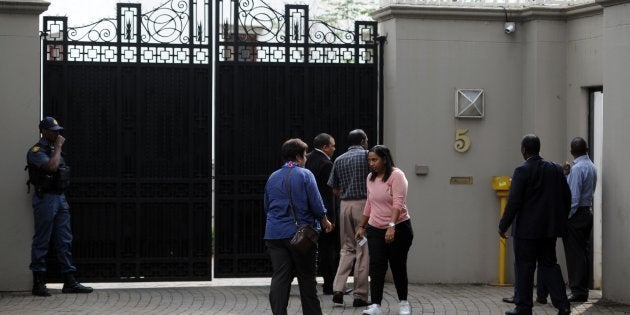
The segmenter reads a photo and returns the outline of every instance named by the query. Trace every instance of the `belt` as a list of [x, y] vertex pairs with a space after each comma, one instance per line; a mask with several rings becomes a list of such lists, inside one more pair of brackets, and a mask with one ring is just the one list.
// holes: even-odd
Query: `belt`
[[62, 190], [43, 190], [42, 188], [41, 193], [45, 194], [49, 194], [60, 195], [64, 193], [64, 191]]

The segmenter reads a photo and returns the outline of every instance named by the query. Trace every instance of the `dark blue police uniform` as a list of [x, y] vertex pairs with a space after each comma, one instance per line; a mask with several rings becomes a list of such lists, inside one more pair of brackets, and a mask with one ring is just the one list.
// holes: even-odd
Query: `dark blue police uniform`
[[[33, 237], [31, 255], [31, 260], [30, 269], [34, 272], [46, 272], [46, 258], [49, 248], [51, 237], [54, 236], [54, 246], [57, 252], [57, 256], [61, 266], [61, 273], [75, 272], [76, 268], [73, 261], [71, 252], [72, 236], [69, 208], [65, 195], [61, 187], [46, 188], [33, 194], [32, 201], [34, 216], [35, 233]], [[54, 144], [43, 138], [30, 149], [27, 155], [27, 160], [29, 165], [41, 168], [44, 164], [48, 162], [54, 149]], [[62, 157], [59, 167], [66, 167]]]
[[[69, 183], [69, 168], [64, 161], [61, 148], [65, 140], [59, 133], [63, 129], [53, 117], [46, 117], [39, 123], [39, 128], [42, 135], [38, 143], [31, 147], [27, 154], [27, 168], [29, 172], [29, 180], [26, 184], [35, 186], [35, 193], [32, 198], [32, 202], [34, 217], [34, 234], [32, 243], [30, 268], [33, 272], [33, 287], [32, 294], [38, 296], [51, 296], [46, 286], [46, 258], [52, 238], [64, 278], [62, 293], [90, 293], [94, 289], [82, 285], [72, 276], [76, 270], [72, 257], [72, 236], [69, 207], [64, 193]], [[59, 144], [59, 148], [54, 147]]]

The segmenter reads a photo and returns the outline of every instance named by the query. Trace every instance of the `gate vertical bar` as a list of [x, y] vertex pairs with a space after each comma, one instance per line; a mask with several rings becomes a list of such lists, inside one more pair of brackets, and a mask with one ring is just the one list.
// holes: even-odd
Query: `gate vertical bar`
[[385, 36], [377, 36], [376, 38], [378, 42], [378, 54], [377, 58], [378, 62], [378, 105], [378, 140], [381, 144], [384, 140], [384, 47], [387, 37]]

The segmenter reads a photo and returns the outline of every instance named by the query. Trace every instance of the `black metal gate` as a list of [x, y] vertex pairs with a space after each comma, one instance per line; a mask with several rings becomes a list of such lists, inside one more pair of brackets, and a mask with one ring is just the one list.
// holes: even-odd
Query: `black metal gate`
[[[72, 211], [72, 227], [75, 235], [73, 251], [81, 280], [93, 281], [211, 280], [211, 123], [212, 75], [210, 6], [207, 1], [198, 3], [194, 0], [189, 3], [182, 1], [169, 2], [147, 13], [142, 13], [140, 4], [117, 4], [117, 18], [103, 20], [84, 27], [69, 27], [66, 17], [45, 17], [43, 28], [43, 114], [57, 116], [65, 128], [67, 161], [73, 168], [73, 181], [68, 196]], [[50, 257], [49, 262], [54, 265], [54, 258]]]
[[[69, 27], [66, 17], [43, 17], [43, 86], [44, 114], [57, 116], [66, 129], [66, 158], [73, 169], [73, 183], [68, 195], [72, 210], [75, 257], [81, 279], [95, 281], [210, 280], [214, 239], [215, 277], [269, 276], [271, 268], [262, 239], [265, 221], [262, 205], [262, 192], [268, 175], [280, 166], [279, 149], [282, 142], [291, 137], [301, 137], [309, 144], [317, 133], [326, 132], [335, 136], [339, 153], [346, 149], [346, 134], [353, 128], [363, 128], [373, 141], [380, 132], [378, 68], [377, 22], [355, 22], [354, 30], [346, 31], [309, 18], [309, 7], [302, 5], [286, 5], [283, 14], [273, 10], [261, 1], [216, 0], [213, 6], [210, 0], [173, 0], [143, 14], [140, 4], [117, 4], [117, 17], [82, 27]], [[214, 231], [212, 227], [212, 128], [215, 139]], [[212, 87], [216, 88], [213, 114]], [[215, 69], [213, 82], [213, 52]], [[54, 266], [54, 256], [48, 262]]]
[[292, 137], [299, 137], [310, 143], [319, 132], [331, 133], [336, 139], [338, 152], [345, 152], [347, 132], [355, 128], [363, 128], [374, 143], [377, 138], [378, 123], [378, 73], [377, 22], [355, 22], [354, 30], [346, 31], [309, 18], [309, 7], [304, 5], [286, 5], [283, 14], [266, 6], [264, 2], [219, 0], [216, 10], [216, 57], [215, 162], [216, 187], [215, 218], [215, 277], [269, 276], [271, 269], [262, 238], [264, 233], [265, 219], [262, 203], [263, 190], [267, 177], [281, 165], [279, 149], [282, 143]]

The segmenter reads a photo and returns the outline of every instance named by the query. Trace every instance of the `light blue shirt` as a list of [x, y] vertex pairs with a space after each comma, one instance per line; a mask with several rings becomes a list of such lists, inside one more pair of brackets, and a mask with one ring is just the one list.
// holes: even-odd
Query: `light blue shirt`
[[593, 163], [587, 155], [582, 155], [574, 160], [573, 165], [567, 178], [567, 181], [570, 188], [572, 197], [571, 204], [571, 209], [569, 215], [570, 219], [576, 212], [578, 207], [591, 207], [593, 204], [593, 195], [596, 187], [597, 177], [597, 172]]

